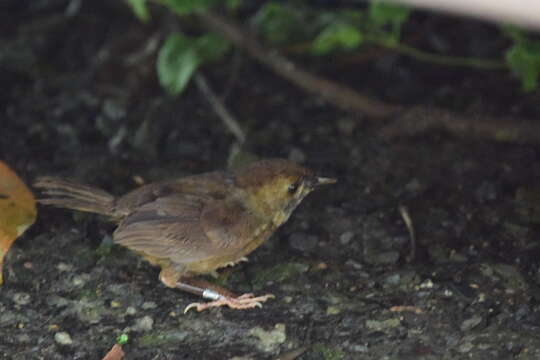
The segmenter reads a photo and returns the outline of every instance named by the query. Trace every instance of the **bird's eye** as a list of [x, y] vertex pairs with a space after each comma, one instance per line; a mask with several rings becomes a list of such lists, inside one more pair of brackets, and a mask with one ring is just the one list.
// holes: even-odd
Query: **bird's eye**
[[299, 182], [295, 182], [295, 183], [289, 185], [288, 188], [288, 193], [292, 195], [293, 194], [298, 190], [299, 186]]

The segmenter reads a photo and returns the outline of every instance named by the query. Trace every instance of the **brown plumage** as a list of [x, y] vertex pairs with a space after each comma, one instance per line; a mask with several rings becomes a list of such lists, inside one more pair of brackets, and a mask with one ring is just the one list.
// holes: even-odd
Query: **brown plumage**
[[336, 182], [332, 179], [316, 177], [312, 171], [287, 160], [274, 159], [259, 161], [235, 172], [218, 171], [145, 185], [118, 198], [100, 189], [57, 178], [43, 177], [37, 180], [33, 186], [43, 189], [44, 198], [38, 201], [43, 204], [102, 214], [117, 222], [118, 226], [113, 235], [114, 242], [137, 252], [153, 264], [161, 266], [160, 279], [165, 285], [185, 290], [216, 301], [195, 305], [199, 311], [208, 307], [226, 305], [233, 308], [248, 308], [257, 306], [272, 296], [253, 297], [250, 293], [237, 298], [225, 290], [211, 290], [206, 284], [202, 286], [191, 278], [196, 275], [210, 273], [219, 268], [242, 261], [245, 256], [262, 244], [280, 225], [284, 223], [301, 200], [318, 185]]

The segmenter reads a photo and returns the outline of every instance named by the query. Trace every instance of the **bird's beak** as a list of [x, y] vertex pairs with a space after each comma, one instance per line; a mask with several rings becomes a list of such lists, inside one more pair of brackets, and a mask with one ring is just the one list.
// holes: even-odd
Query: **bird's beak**
[[325, 185], [329, 184], [333, 184], [337, 182], [337, 179], [333, 178], [321, 177], [316, 177], [315, 180], [316, 180], [314, 185], [317, 186]]

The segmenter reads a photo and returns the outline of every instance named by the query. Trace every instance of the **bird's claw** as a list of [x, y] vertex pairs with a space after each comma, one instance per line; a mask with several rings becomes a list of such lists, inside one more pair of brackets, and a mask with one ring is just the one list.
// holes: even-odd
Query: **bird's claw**
[[184, 310], [184, 314], [187, 313], [190, 309], [195, 308], [199, 312], [200, 312], [206, 309], [214, 307], [227, 306], [232, 309], [248, 309], [257, 307], [262, 308], [262, 302], [268, 301], [267, 300], [276, 297], [272, 294], [267, 294], [262, 296], [254, 297], [254, 294], [248, 293], [235, 298], [231, 297], [222, 296], [217, 300], [209, 302], [203, 303], [192, 303], [187, 306]]

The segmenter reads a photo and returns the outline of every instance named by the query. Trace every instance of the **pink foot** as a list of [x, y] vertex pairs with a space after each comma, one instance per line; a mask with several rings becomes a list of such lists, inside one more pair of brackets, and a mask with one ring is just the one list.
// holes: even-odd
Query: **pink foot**
[[195, 308], [199, 312], [200, 312], [206, 309], [214, 307], [227, 306], [232, 309], [248, 309], [258, 307], [262, 307], [261, 303], [266, 301], [271, 298], [275, 298], [275, 296], [271, 294], [256, 297], [252, 294], [248, 293], [235, 298], [231, 297], [222, 296], [217, 300], [205, 303], [194, 303], [190, 304], [185, 308], [184, 313], [187, 313], [191, 308]]

